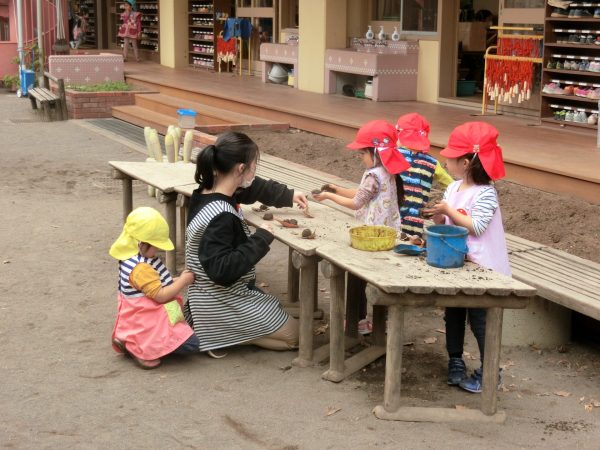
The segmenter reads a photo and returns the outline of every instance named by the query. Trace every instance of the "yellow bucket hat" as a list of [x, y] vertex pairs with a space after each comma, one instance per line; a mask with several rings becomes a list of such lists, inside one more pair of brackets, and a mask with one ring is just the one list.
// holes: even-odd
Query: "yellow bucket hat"
[[137, 254], [139, 250], [138, 246], [140, 242], [144, 242], [160, 249], [168, 251], [174, 249], [174, 245], [169, 238], [169, 228], [167, 222], [158, 211], [150, 207], [139, 207], [134, 210], [128, 215], [121, 234], [111, 247], [108, 253], [114, 258], [120, 260], [126, 260]]

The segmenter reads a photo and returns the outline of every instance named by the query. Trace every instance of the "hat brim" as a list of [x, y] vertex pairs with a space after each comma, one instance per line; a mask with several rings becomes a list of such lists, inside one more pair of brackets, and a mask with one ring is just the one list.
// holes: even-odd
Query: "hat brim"
[[461, 150], [454, 149], [449, 147], [445, 147], [440, 153], [440, 155], [450, 158], [457, 158], [463, 156], [468, 153]]
[[348, 149], [355, 150], [361, 150], [369, 147], [364, 145], [364, 144], [354, 141], [353, 142], [349, 144], [346, 146]]
[[166, 251], [170, 251], [174, 249], [174, 245], [170, 239], [165, 239], [167, 240], [155, 241], [148, 241], [147, 243], [159, 249]]
[[401, 147], [407, 148], [411, 150], [422, 151], [427, 151], [431, 148], [430, 140], [425, 136], [415, 136], [413, 133], [409, 136], [403, 136], [401, 131], [398, 136], [398, 140]]

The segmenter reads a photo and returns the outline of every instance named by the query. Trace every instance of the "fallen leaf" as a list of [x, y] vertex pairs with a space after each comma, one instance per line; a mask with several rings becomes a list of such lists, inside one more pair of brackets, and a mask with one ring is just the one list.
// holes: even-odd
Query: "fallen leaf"
[[564, 397], [568, 397], [572, 394], [566, 391], [553, 391], [554, 394], [558, 396]]
[[341, 410], [341, 408], [329, 406], [327, 409], [326, 414], [326, 416], [330, 416], [335, 414]]
[[438, 341], [436, 337], [428, 337], [424, 339], [423, 342], [427, 344], [432, 344]]
[[293, 367], [290, 365], [285, 365], [287, 366], [283, 366], [279, 367], [280, 370], [285, 371], [289, 370]]
[[589, 404], [585, 404], [584, 407], [585, 411], [590, 412], [592, 412], [593, 408], [594, 408], [592, 404], [591, 403]]
[[500, 366], [503, 370], [505, 370], [515, 365], [513, 361], [508, 360], [505, 364]]
[[438, 329], [433, 330], [435, 331], [442, 334], [446, 334], [446, 333], [445, 329], [438, 328]]
[[502, 384], [500, 388], [502, 392], [510, 392], [510, 389], [503, 384]]
[[455, 409], [458, 410], [466, 410], [470, 408], [466, 407], [468, 406], [462, 405], [457, 404], [456, 406], [455, 404]]
[[329, 327], [329, 325], [328, 323], [320, 325], [314, 332], [314, 335], [318, 335], [325, 334], [325, 333]]
[[522, 398], [524, 398], [519, 394], [517, 392], [517, 397], [521, 399]]
[[579, 401], [580, 403], [584, 401], [585, 400], [585, 396], [581, 396], [583, 397], [580, 397]]
[[593, 406], [599, 408], [600, 406], [600, 401], [592, 399], [590, 402]]
[[4, 259], [3, 264], [8, 264], [12, 261], [9, 260], [5, 260]]

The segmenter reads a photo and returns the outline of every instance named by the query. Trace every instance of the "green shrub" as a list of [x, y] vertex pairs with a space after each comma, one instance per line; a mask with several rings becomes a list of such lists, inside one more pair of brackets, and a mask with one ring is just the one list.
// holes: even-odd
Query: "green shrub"
[[2, 79], [3, 84], [5, 88], [9, 89], [13, 89], [17, 87], [19, 83], [19, 76], [17, 75], [12, 75], [6, 74]]
[[73, 90], [83, 92], [96, 92], [119, 91], [129, 91], [132, 87], [125, 82], [119, 82], [112, 81], [93, 85], [67, 85], [66, 87]]

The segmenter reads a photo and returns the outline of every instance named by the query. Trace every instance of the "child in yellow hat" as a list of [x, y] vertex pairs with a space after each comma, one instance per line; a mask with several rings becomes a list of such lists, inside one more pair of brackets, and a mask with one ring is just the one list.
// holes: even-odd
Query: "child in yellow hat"
[[110, 255], [119, 261], [118, 312], [112, 336], [113, 347], [116, 351], [131, 356], [136, 363], [144, 369], [153, 369], [161, 364], [161, 357], [174, 353], [189, 353], [198, 352], [199, 344], [198, 339], [184, 318], [182, 310], [182, 299], [178, 292], [194, 282], [194, 273], [185, 269], [179, 277], [172, 278], [169, 272], [157, 255], [158, 250], [173, 250], [174, 246], [169, 237], [169, 226], [158, 211], [149, 207], [141, 207], [132, 211], [128, 216], [122, 232], [109, 251]]

